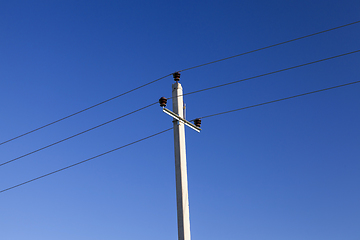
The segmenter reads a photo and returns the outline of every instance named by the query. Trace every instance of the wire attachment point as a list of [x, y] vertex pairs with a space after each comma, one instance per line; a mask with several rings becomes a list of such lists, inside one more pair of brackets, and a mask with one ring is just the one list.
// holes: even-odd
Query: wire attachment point
[[176, 73], [173, 73], [174, 80], [177, 82], [180, 80], [180, 73], [178, 72], [174, 72]]
[[167, 98], [163, 97], [162, 96], [159, 100], [160, 106], [162, 107], [166, 107], [167, 103]]

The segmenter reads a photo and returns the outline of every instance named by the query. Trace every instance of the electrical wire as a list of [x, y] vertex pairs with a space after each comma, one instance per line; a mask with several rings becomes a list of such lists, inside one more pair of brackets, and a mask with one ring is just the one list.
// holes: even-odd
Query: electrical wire
[[[259, 75], [243, 79], [227, 83], [211, 87], [202, 89], [195, 91], [183, 94], [182, 96], [201, 92], [221, 87], [241, 82], [248, 80], [257, 78], [277, 73], [309, 65], [340, 57], [355, 53], [360, 52], [360, 50], [355, 50], [357, 51], [354, 51], [338, 55], [322, 59], [291, 67], [275, 71]], [[7, 161], [0, 164], [0, 167], [7, 164], [15, 161], [40, 151], [53, 146], [60, 143], [85, 133], [100, 127], [115, 121], [119, 119], [132, 114], [156, 104], [157, 102], [151, 104], [141, 108], [134, 111], [121, 116], [104, 123], [91, 128], [71, 136], [58, 141], [33, 151], [23, 155]], [[170, 99], [172, 98], [167, 98]]]
[[267, 49], [277, 46], [292, 42], [306, 38], [314, 36], [320, 34], [335, 30], [352, 25], [359, 23], [360, 23], [360, 21], [356, 21], [351, 23], [350, 23], [336, 27], [325, 30], [311, 34], [303, 36], [289, 40], [275, 44], [267, 46], [253, 50], [235, 55], [228, 57], [216, 60], [202, 64], [184, 69], [177, 72], [181, 72], [190, 70], [204, 66], [234, 58], [248, 54]]
[[[2, 142], [0, 142], [0, 145], [7, 143], [37, 131], [69, 118], [103, 104], [120, 97], [127, 94], [144, 87], [163, 79], [173, 74], [169, 74], [149, 82], [140, 86], [118, 95], [108, 99], [86, 108], [64, 117], [27, 132]], [[253, 50], [228, 57], [209, 62], [177, 71], [182, 72], [197, 68], [215, 63], [223, 61], [248, 54], [263, 50], [295, 41], [310, 37], [320, 34], [339, 29], [345, 27], [360, 23], [360, 21], [356, 21], [347, 24], [332, 28], [314, 33], [289, 40], [275, 44], [267, 46]]]
[[[344, 56], [360, 52], [360, 50], [355, 50], [357, 51], [354, 51], [338, 55], [322, 59], [306, 63], [290, 67], [262, 74], [246, 78], [218, 85], [215, 86], [202, 89], [187, 93], [184, 93], [182, 96], [188, 95], [205, 91], [217, 88], [222, 87], [233, 84], [245, 81], [250, 80], [257, 78], [274, 74], [294, 69], [301, 67], [306, 66], [325, 61]], [[172, 97], [168, 98], [166, 99], [172, 99]]]
[[169, 128], [169, 129], [164, 130], [146, 137], [138, 140], [119, 147], [100, 154], [73, 164], [59, 169], [43, 175], [32, 179], [13, 186], [2, 190], [1, 189], [0, 193], [6, 192], [7, 191], [21, 186], [40, 179], [51, 175], [62, 171], [73, 167], [89, 161], [94, 159], [105, 155], [118, 150], [129, 146], [140, 142], [153, 137], [159, 135], [168, 131], [172, 129], [173, 128]]
[[59, 122], [69, 118], [86, 111], [115, 99], [132, 92], [139, 89], [156, 82], [165, 78], [173, 74], [169, 74], [167, 75], [147, 83], [123, 93], [108, 99], [96, 104], [81, 110], [69, 115], [52, 122], [49, 123], [37, 128], [22, 134], [15, 137], [2, 142], [0, 142], [0, 145], [10, 142], [14, 140], [35, 132], [44, 128], [52, 125]]
[[[81, 164], [99, 157], [110, 153], [126, 147], [145, 140], [155, 136], [159, 135], [168, 131], [172, 129], [173, 128], [170, 128], [154, 134], [138, 140], [122, 146], [103, 153], [87, 159], [54, 171], [21, 183], [5, 189], [1, 190], [0, 193], [2, 193], [29, 183], [62, 171]], [[201, 117], [201, 119], [212, 117], [233, 112], [247, 109], [273, 103], [282, 101], [311, 94], [317, 93], [333, 89], [351, 85], [353, 84], [360, 83], [360, 81], [355, 81], [348, 83], [339, 85], [327, 88], [317, 90], [288, 97], [283, 98], [266, 102], [236, 109], [209, 115]]]
[[15, 158], [7, 161], [0, 164], [0, 167], [9, 163], [13, 162], [22, 158], [30, 155], [40, 151], [58, 144], [65, 141], [73, 138], [77, 136], [81, 135], [85, 133], [103, 126], [120, 119], [145, 109], [156, 104], [158, 102], [156, 102], [149, 105], [143, 107], [131, 112], [101, 124], [73, 135], [58, 141], [43, 147], [28, 153]]
[[[338, 88], [355, 84], [360, 83], [360, 81], [355, 81], [353, 82], [352, 82], [335, 86], [322, 89], [304, 93], [288, 97], [278, 99], [253, 105], [240, 108], [227, 111], [209, 115], [201, 117], [199, 118], [202, 119], [212, 117], [224, 114], [231, 113], [237, 111], [243, 110], [251, 108], [265, 105], [282, 101], [290, 99], [308, 95], [321, 92]], [[193, 121], [195, 120], [190, 120]]]

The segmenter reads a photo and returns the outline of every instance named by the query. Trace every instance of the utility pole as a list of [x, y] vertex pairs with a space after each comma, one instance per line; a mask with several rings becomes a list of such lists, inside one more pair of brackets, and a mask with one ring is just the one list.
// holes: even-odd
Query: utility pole
[[[189, 204], [188, 193], [187, 167], [186, 160], [185, 132], [184, 123], [174, 119], [173, 124], [174, 138], [175, 160], [176, 186], [177, 206], [178, 228], [178, 240], [191, 240], [190, 231]], [[179, 82], [180, 78], [180, 74], [175, 73], [174, 76], [175, 83], [172, 86], [172, 92], [173, 112], [179, 116], [183, 118], [183, 90], [181, 85]]]
[[174, 118], [173, 122], [174, 138], [175, 162], [176, 186], [177, 210], [178, 234], [178, 240], [191, 240], [190, 229], [189, 204], [188, 191], [187, 169], [186, 158], [185, 133], [184, 124], [199, 132], [200, 130], [201, 119], [195, 119], [195, 125], [184, 119], [183, 89], [179, 82], [180, 78], [180, 73], [177, 72], [173, 74], [175, 82], [172, 86], [172, 90], [173, 112], [165, 108], [167, 99], [163, 97], [159, 100], [160, 104], [163, 108], [163, 111]]

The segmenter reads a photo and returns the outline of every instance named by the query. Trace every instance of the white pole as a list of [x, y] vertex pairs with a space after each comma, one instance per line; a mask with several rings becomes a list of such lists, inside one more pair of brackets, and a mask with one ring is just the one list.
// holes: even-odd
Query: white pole
[[[188, 191], [187, 170], [186, 161], [185, 138], [185, 134], [184, 123], [174, 119], [173, 123], [174, 127], [174, 136], [175, 158], [176, 185], [177, 207], [178, 229], [178, 240], [190, 240], [190, 229], [189, 208]], [[183, 92], [181, 84], [178, 81], [181, 74], [175, 73], [174, 77], [176, 81], [172, 86], [172, 90], [173, 112], [183, 118], [184, 109], [183, 108]]]

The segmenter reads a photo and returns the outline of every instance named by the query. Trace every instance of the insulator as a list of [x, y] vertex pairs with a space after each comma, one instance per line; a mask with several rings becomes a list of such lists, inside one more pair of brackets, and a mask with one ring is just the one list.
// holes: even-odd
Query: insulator
[[167, 102], [167, 98], [163, 97], [162, 96], [159, 100], [160, 106], [162, 107], [166, 107]]
[[201, 127], [201, 119], [198, 118], [194, 120], [194, 122], [195, 126], [200, 127]]
[[179, 72], [175, 72], [174, 74], [173, 72], [173, 76], [175, 81], [179, 81], [180, 79], [180, 73]]

